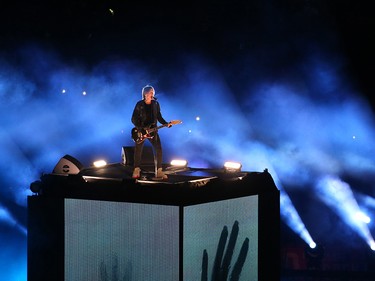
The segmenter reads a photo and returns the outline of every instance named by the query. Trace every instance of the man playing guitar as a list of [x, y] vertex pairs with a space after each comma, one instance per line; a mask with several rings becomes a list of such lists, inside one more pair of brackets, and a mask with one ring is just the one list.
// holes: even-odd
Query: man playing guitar
[[[134, 108], [131, 120], [137, 130], [142, 132], [152, 128], [157, 128], [157, 122], [169, 128], [172, 126], [172, 122], [167, 122], [162, 116], [160, 108], [160, 104], [156, 101], [154, 88], [150, 85], [145, 85], [142, 90], [142, 100], [138, 101]], [[157, 130], [154, 130], [148, 134], [140, 141], [135, 141], [134, 160], [134, 168], [132, 177], [136, 179], [140, 177], [141, 170], [140, 167], [143, 148], [145, 140], [148, 139], [152, 145], [156, 155], [156, 178], [167, 179], [167, 175], [162, 170], [162, 147], [160, 137]]]

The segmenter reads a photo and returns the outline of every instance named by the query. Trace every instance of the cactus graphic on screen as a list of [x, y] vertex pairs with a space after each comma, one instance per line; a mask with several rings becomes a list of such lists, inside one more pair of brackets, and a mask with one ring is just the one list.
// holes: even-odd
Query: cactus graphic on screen
[[[228, 231], [228, 227], [224, 226], [219, 240], [211, 276], [211, 281], [239, 281], [242, 269], [247, 256], [248, 251], [249, 247], [249, 239], [245, 238], [243, 242], [237, 259], [232, 268], [232, 262], [233, 254], [236, 244], [238, 236], [239, 230], [239, 225], [238, 221], [235, 221], [232, 227], [228, 243], [227, 245]], [[208, 281], [208, 254], [205, 248], [203, 252], [202, 262], [201, 281]]]

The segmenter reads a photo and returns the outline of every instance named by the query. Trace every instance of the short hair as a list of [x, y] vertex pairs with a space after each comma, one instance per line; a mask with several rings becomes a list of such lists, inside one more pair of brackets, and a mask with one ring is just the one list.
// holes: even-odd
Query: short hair
[[144, 97], [145, 93], [147, 93], [151, 91], [152, 89], [153, 93], [153, 97], [155, 95], [155, 91], [153, 86], [149, 85], [147, 85], [143, 87], [142, 90], [142, 99], [146, 98]]

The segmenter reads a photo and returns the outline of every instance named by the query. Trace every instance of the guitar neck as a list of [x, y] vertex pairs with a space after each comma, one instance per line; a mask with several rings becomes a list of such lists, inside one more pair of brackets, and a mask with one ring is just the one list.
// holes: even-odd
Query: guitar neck
[[168, 125], [163, 125], [153, 128], [149, 129], [148, 132], [150, 133], [158, 130], [159, 129], [160, 129], [167, 126]]
[[179, 120], [172, 120], [172, 121], [164, 125], [159, 126], [154, 128], [151, 128], [147, 130], [149, 134], [150, 133], [156, 131], [159, 129], [166, 127], [170, 124], [173, 125], [179, 124], [183, 123]]

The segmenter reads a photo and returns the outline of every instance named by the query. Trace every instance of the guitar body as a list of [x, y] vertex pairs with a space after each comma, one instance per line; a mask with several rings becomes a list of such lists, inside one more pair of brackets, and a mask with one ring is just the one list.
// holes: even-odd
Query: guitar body
[[139, 129], [135, 127], [131, 130], [131, 136], [135, 143], [136, 142], [138, 144], [142, 142], [146, 139], [149, 139], [154, 137], [154, 133], [155, 131], [150, 132], [149, 133], [147, 129]]
[[[167, 127], [169, 126], [167, 125], [162, 125], [158, 127], [142, 128], [135, 128], [137, 127], [132, 128], [131, 132], [131, 136], [134, 142], [138, 144], [142, 143], [145, 139], [150, 139], [154, 137], [156, 131], [162, 128]], [[181, 124], [183, 122], [179, 120], [173, 120], [168, 123], [171, 125]]]

